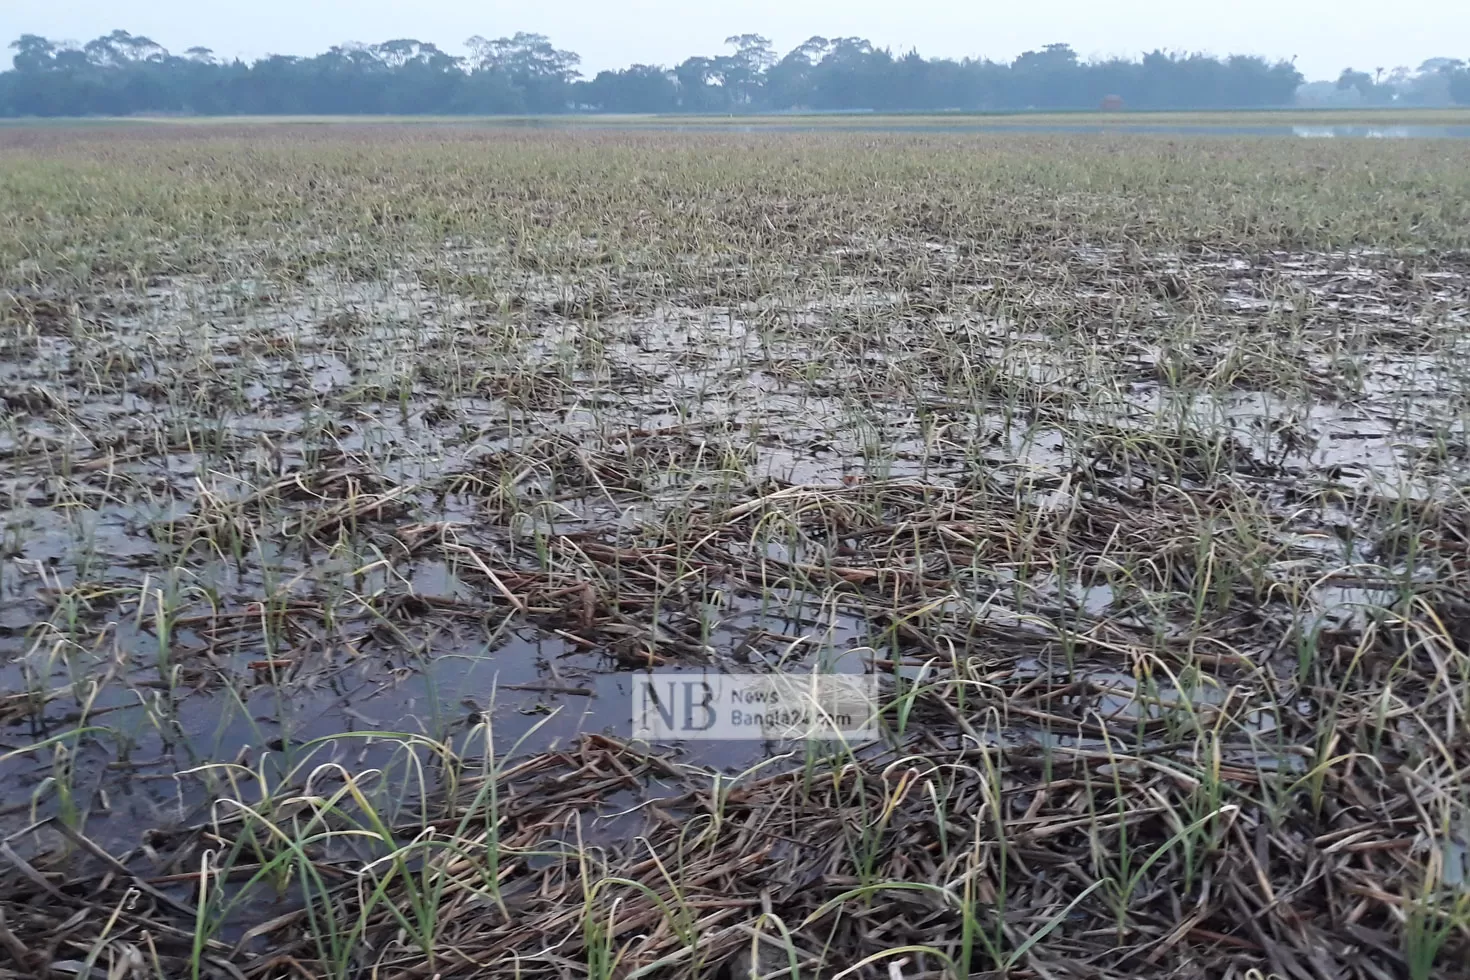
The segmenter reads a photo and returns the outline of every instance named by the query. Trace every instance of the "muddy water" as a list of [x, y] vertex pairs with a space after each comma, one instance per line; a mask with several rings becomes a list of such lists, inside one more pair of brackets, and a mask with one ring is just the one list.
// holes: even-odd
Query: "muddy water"
[[[1056, 684], [1035, 713], [1007, 721], [1014, 743], [1099, 748], [1086, 717], [1125, 727], [1228, 713], [1243, 738], [1228, 757], [1258, 761], [1293, 720], [1241, 704], [1228, 681], [1144, 682], [1097, 652], [1074, 662], [1059, 653], [1058, 621], [1118, 644], [1189, 637], [1203, 612], [1180, 609], [1177, 581], [1114, 561], [1120, 550], [1177, 538], [1173, 561], [1195, 561], [1196, 511], [1224, 498], [1276, 555], [1276, 608], [1231, 640], [1255, 651], [1295, 635], [1357, 631], [1435, 569], [1388, 551], [1384, 510], [1397, 501], [1444, 501], [1466, 477], [1465, 277], [1454, 269], [1432, 271], [1412, 285], [1371, 256], [1279, 254], [1269, 263], [1158, 255], [1147, 275], [1199, 292], [1210, 328], [1186, 345], [1159, 338], [1183, 314], [1164, 300], [1128, 307], [1101, 343], [1056, 353], [1074, 338], [964, 311], [935, 313], [923, 297], [865, 286], [722, 305], [698, 296], [593, 315], [563, 280], [528, 278], [492, 307], [427, 289], [413, 276], [363, 284], [322, 275], [294, 287], [172, 279], [47, 322], [0, 369], [6, 408], [0, 643], [6, 828], [77, 805], [100, 843], [126, 845], [142, 828], [197, 823], [219, 787], [175, 774], [208, 764], [389, 766], [400, 747], [377, 732], [413, 733], [451, 743], [488, 716], [498, 744], [545, 750], [589, 732], [627, 732], [630, 671], [647, 664], [743, 669], [941, 659], [950, 652], [995, 660], [996, 685]], [[1121, 303], [1120, 255], [1081, 248], [1032, 275], [1029, 313]], [[687, 762], [740, 770], [771, 750], [761, 744], [688, 743]], [[1174, 486], [1189, 506], [1144, 514], [1160, 486]], [[906, 256], [942, 272], [956, 256], [926, 244]], [[1074, 522], [1094, 536], [1074, 546], [1056, 535]], [[1241, 537], [1227, 513], [1215, 524], [1224, 541]], [[948, 371], [990, 372], [965, 389]], [[1078, 495], [1084, 479], [1123, 496]], [[1018, 533], [1047, 559], [1031, 568]], [[882, 318], [881, 343], [856, 326]], [[1337, 570], [1373, 563], [1377, 579]], [[995, 281], [1019, 274], [997, 256]], [[944, 548], [924, 538], [943, 524]], [[958, 288], [971, 301], [987, 283]]]
[[[1058, 123], [988, 123], [957, 119], [953, 121], [902, 123], [889, 118], [866, 123], [858, 117], [837, 122], [764, 122], [757, 124], [726, 122], [583, 121], [576, 124], [578, 128], [592, 126], [600, 129], [641, 131], [671, 129], [682, 131], [745, 133], [778, 132], [805, 133], [912, 133], [935, 134], [1089, 135], [1121, 134], [1184, 137], [1267, 137], [1317, 139], [1470, 140], [1470, 125], [1360, 125], [1240, 124]], [[541, 124], [541, 128], [556, 128], [558, 124], [554, 120]]]

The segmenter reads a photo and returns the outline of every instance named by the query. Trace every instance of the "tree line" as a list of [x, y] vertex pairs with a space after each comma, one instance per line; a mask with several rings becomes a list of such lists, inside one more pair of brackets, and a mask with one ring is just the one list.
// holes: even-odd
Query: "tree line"
[[1470, 67], [1462, 60], [1439, 57], [1425, 60], [1415, 72], [1403, 66], [1390, 70], [1380, 67], [1371, 72], [1347, 68], [1341, 73], [1334, 86], [1336, 92], [1350, 94], [1358, 104], [1370, 105], [1470, 103]]
[[[727, 38], [725, 54], [690, 57], [672, 68], [640, 64], [583, 78], [578, 54], [557, 48], [544, 35], [525, 33], [492, 39], [472, 37], [461, 57], [417, 39], [342, 45], [312, 57], [272, 55], [250, 62], [221, 59], [200, 46], [176, 55], [146, 37], [117, 30], [78, 46], [27, 33], [11, 44], [13, 69], [0, 73], [0, 117], [156, 114], [517, 114], [577, 112], [662, 113], [723, 113], [789, 111], [1080, 109], [1112, 104], [1149, 110], [1288, 106], [1304, 79], [1293, 63], [1250, 56], [1217, 57], [1156, 51], [1137, 59], [1082, 60], [1068, 44], [1050, 44], [1004, 63], [975, 57], [958, 60], [895, 53], [858, 37], [810, 38], [782, 57], [765, 37], [750, 33]], [[1457, 101], [1470, 103], [1470, 73], [1463, 62], [1439, 59], [1448, 90]]]

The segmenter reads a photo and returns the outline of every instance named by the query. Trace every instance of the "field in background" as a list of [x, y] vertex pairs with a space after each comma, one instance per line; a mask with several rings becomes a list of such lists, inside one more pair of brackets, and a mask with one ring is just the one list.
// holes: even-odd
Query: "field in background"
[[1090, 111], [894, 113], [839, 112], [719, 115], [580, 114], [527, 116], [231, 116], [100, 117], [95, 119], [0, 120], [0, 129], [60, 126], [66, 128], [119, 125], [184, 125], [213, 127], [237, 125], [302, 125], [306, 124], [531, 127], [609, 127], [628, 126], [707, 127], [711, 125], [835, 127], [861, 125], [897, 128], [981, 125], [1050, 126], [1219, 126], [1224, 128], [1270, 126], [1470, 126], [1470, 107], [1456, 108], [1297, 109], [1194, 111]]
[[[1453, 144], [1206, 139], [478, 131], [367, 125], [322, 130], [240, 124], [0, 131], [0, 976], [221, 977], [1171, 977], [1460, 977], [1470, 951], [1470, 602], [1470, 165]], [[627, 744], [628, 674], [651, 666], [871, 670], [886, 678], [885, 742], [836, 752], [801, 746]]]

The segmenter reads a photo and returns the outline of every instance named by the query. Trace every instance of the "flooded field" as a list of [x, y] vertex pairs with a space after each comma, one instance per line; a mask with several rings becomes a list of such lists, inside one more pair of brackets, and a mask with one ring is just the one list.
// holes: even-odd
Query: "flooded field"
[[[1162, 977], [1420, 978], [1465, 976], [1470, 938], [1470, 167], [1449, 142], [1030, 135], [561, 132], [345, 127], [329, 130], [190, 127], [0, 130], [0, 976], [215, 977]], [[876, 672], [885, 686], [884, 740], [845, 748], [743, 742], [631, 743], [631, 683], [641, 670]]]
[[[1219, 123], [1033, 122], [989, 122], [960, 118], [948, 121], [926, 120], [906, 123], [900, 116], [868, 121], [860, 115], [836, 120], [784, 122], [770, 117], [753, 124], [733, 118], [729, 121], [623, 120], [600, 121], [594, 118], [578, 121], [577, 128], [604, 128], [616, 131], [662, 131], [746, 133], [775, 132], [803, 133], [978, 134], [1022, 136], [1053, 135], [1093, 136], [1108, 135], [1138, 135], [1184, 137], [1275, 137], [1359, 139], [1413, 139], [1470, 140], [1470, 125], [1386, 124], [1361, 125], [1339, 124], [1321, 125], [1223, 122]], [[556, 128], [560, 125], [555, 119], [538, 120], [539, 127]]]

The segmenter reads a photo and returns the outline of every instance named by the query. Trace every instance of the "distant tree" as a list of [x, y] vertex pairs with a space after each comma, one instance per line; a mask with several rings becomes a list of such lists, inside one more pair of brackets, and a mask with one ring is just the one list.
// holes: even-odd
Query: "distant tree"
[[298, 114], [311, 111], [308, 100], [311, 94], [301, 83], [305, 81], [304, 60], [294, 56], [270, 55], [252, 66], [247, 77], [238, 84], [240, 111], [250, 114]]
[[812, 79], [815, 66], [822, 60], [832, 44], [825, 37], [813, 36], [795, 48], [771, 67], [766, 76], [768, 102], [773, 108], [782, 109], [796, 108], [811, 105]]
[[10, 44], [10, 49], [14, 51], [13, 63], [15, 71], [26, 72], [43, 71], [54, 67], [54, 61], [58, 46], [46, 38], [32, 34], [26, 34]]
[[687, 59], [674, 68], [674, 76], [677, 83], [679, 106], [684, 111], [701, 113], [729, 111], [730, 106], [730, 93], [725, 84], [724, 67], [721, 60], [702, 56], [695, 56]]
[[[468, 56], [461, 59], [417, 38], [397, 38], [374, 44], [344, 43], [312, 57], [271, 55], [248, 63], [220, 61], [208, 48], [192, 47], [177, 57], [147, 37], [116, 29], [77, 48], [28, 33], [11, 43], [13, 70], [0, 73], [0, 115], [73, 115], [157, 112], [230, 113], [554, 113], [576, 108], [622, 112], [730, 112], [802, 108], [829, 110], [988, 109], [1011, 107], [1092, 108], [1112, 94], [1136, 109], [1288, 105], [1302, 80], [1294, 64], [1241, 56], [1219, 59], [1199, 54], [1150, 53], [1138, 60], [1083, 61], [1069, 45], [1058, 43], [1024, 53], [1009, 64], [980, 59], [927, 59], [915, 50], [898, 56], [862, 37], [811, 37], [779, 58], [765, 37], [754, 33], [731, 35], [726, 54], [691, 56], [673, 67], [635, 65], [581, 80], [576, 53], [556, 48], [544, 35], [521, 32], [508, 37], [468, 39]], [[1470, 100], [1464, 63], [1440, 58], [1412, 73], [1403, 68], [1376, 79], [1365, 72], [1345, 72], [1338, 85], [1380, 100]]]
[[634, 65], [621, 71], [602, 71], [590, 82], [579, 83], [576, 93], [578, 105], [596, 111], [628, 113], [665, 113], [677, 111], [679, 106], [679, 90], [673, 73], [657, 66], [647, 65]]
[[1385, 104], [1394, 101], [1395, 91], [1392, 85], [1379, 83], [1384, 69], [1376, 69], [1374, 74], [1348, 68], [1343, 71], [1337, 82], [1338, 89], [1343, 91], [1356, 90], [1364, 101], [1373, 104]]
[[569, 107], [572, 83], [577, 79], [580, 56], [572, 52], [556, 49], [544, 35], [520, 32], [511, 37], [488, 40], [477, 35], [465, 43], [471, 52], [470, 61], [475, 73], [493, 79], [494, 85], [507, 87], [524, 107], [518, 111], [543, 112], [562, 112]]
[[1449, 74], [1449, 89], [1451, 97], [1456, 104], [1465, 105], [1470, 105], [1470, 70], [1460, 69]]
[[870, 109], [898, 108], [897, 94], [892, 84], [895, 61], [889, 51], [876, 49], [868, 39], [856, 37], [832, 38], [824, 55], [812, 72], [812, 103], [814, 108], [836, 110], [853, 108]]
[[1092, 93], [1086, 90], [1086, 74], [1079, 69], [1078, 56], [1069, 45], [1061, 43], [1047, 44], [1042, 51], [1027, 50], [1012, 63], [1012, 76], [1017, 89], [1029, 95], [1028, 105], [1047, 108], [1080, 108], [1094, 105], [1103, 93]]
[[1433, 57], [1422, 62], [1417, 70], [1421, 73], [1433, 73], [1456, 70], [1465, 67], [1465, 62], [1460, 59], [1445, 57]]
[[1357, 71], [1349, 67], [1342, 71], [1337, 81], [1337, 89], [1344, 90], [1355, 89], [1361, 93], [1365, 93], [1372, 84], [1372, 78], [1365, 72]]
[[725, 44], [736, 49], [735, 54], [718, 59], [718, 70], [732, 105], [749, 108], [761, 104], [764, 88], [764, 73], [777, 61], [769, 40], [757, 34], [744, 34], [726, 38]]
[[1433, 106], [1449, 104], [1453, 101], [1450, 90], [1450, 75], [1460, 63], [1455, 59], [1439, 57], [1423, 60], [1416, 69], [1405, 65], [1398, 66], [1389, 71], [1386, 78], [1377, 81], [1376, 100], [1382, 102], [1390, 101], [1407, 105]]
[[91, 63], [100, 67], [119, 67], [142, 62], [161, 62], [167, 59], [168, 52], [150, 39], [140, 36], [135, 36], [124, 30], [115, 30], [109, 34], [89, 42], [82, 49]]

